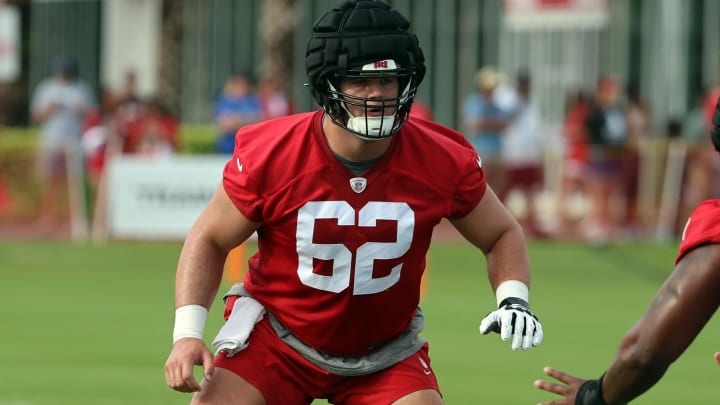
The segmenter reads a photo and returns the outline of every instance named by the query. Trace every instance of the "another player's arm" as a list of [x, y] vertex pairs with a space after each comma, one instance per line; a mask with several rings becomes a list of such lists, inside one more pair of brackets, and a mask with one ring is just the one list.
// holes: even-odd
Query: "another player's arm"
[[224, 187], [220, 184], [207, 206], [193, 225], [185, 241], [180, 256], [176, 274], [175, 293], [176, 316], [173, 334], [173, 348], [165, 365], [166, 381], [171, 388], [183, 392], [200, 391], [200, 386], [195, 379], [192, 370], [194, 365], [203, 365], [205, 378], [209, 379], [213, 371], [212, 355], [201, 339], [207, 313], [217, 293], [222, 277], [225, 258], [230, 250], [246, 240], [260, 225], [249, 220], [236, 209], [225, 192]]
[[623, 338], [617, 354], [606, 373], [601, 379], [587, 381], [550, 367], [545, 367], [544, 372], [562, 383], [538, 380], [533, 383], [537, 388], [563, 396], [564, 398], [543, 402], [543, 405], [588, 404], [624, 404], [639, 396], [650, 388], [660, 379], [667, 369], [687, 348], [720, 305], [720, 244], [700, 246], [686, 254], [660, 289], [645, 314]]
[[714, 244], [702, 246], [691, 251], [682, 258], [671, 275], [666, 281], [656, 295], [648, 310], [638, 322], [624, 337], [617, 354], [604, 378], [602, 390], [606, 402], [610, 404], [627, 402], [643, 393], [657, 382], [668, 368], [688, 347], [720, 305], [720, 245]]

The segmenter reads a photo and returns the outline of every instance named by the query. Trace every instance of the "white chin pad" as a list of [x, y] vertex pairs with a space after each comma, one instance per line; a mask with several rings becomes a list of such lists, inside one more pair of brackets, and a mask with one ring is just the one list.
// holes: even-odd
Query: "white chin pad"
[[394, 116], [384, 116], [382, 117], [350, 117], [347, 121], [346, 126], [353, 131], [363, 134], [367, 134], [368, 137], [377, 137], [391, 135], [395, 118]]

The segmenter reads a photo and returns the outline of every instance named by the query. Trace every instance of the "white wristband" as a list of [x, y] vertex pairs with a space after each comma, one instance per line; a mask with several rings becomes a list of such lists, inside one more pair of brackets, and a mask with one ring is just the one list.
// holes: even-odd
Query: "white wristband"
[[509, 280], [501, 283], [497, 288], [495, 292], [498, 308], [503, 300], [507, 298], [512, 297], [523, 299], [524, 301], [529, 302], [529, 290], [528, 286], [524, 283], [520, 281], [516, 280]]
[[175, 313], [175, 321], [173, 333], [173, 344], [182, 338], [190, 337], [202, 339], [208, 311], [205, 307], [195, 304], [186, 305], [176, 308]]

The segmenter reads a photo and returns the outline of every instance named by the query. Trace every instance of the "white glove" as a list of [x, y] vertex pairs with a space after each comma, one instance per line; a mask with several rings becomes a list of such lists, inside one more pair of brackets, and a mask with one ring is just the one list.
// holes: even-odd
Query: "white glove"
[[528, 302], [519, 298], [510, 297], [503, 300], [499, 305], [499, 309], [488, 314], [481, 322], [479, 328], [480, 333], [484, 335], [490, 332], [500, 333], [502, 341], [507, 341], [512, 335], [512, 341], [511, 346], [512, 350], [516, 350], [520, 348], [527, 350], [534, 346], [538, 346], [541, 342], [543, 338], [543, 329], [537, 317], [531, 312]]

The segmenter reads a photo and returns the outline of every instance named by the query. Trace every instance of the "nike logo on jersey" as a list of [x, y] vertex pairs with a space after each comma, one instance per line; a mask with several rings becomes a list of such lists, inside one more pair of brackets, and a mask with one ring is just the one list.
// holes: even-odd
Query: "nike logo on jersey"
[[239, 172], [242, 172], [244, 167], [243, 166], [239, 159], [240, 158], [236, 158], [236, 164]]
[[482, 161], [480, 157], [478, 157], [477, 162], [478, 165], [481, 169], [482, 167]]

